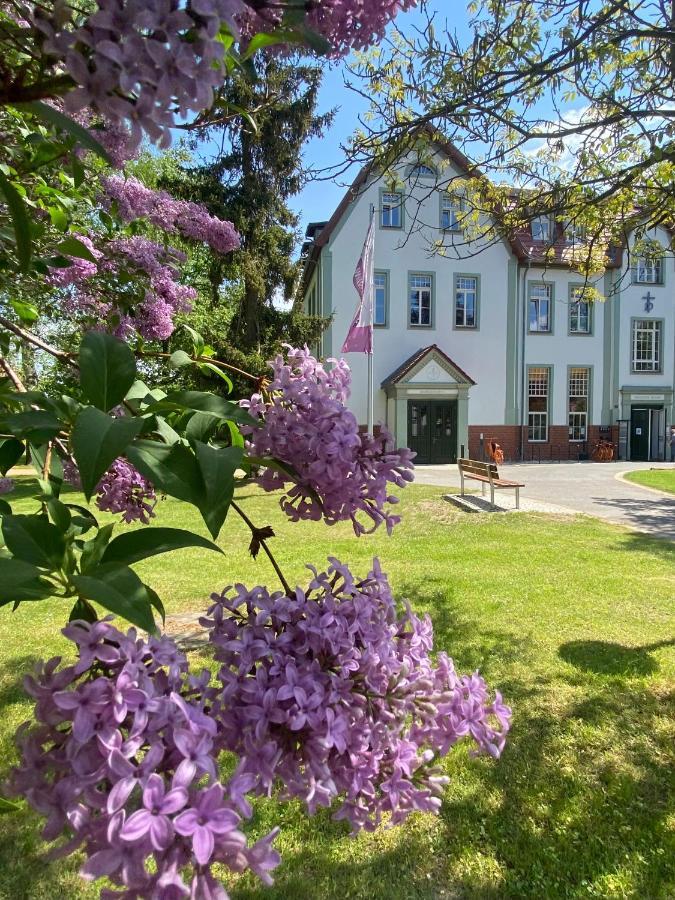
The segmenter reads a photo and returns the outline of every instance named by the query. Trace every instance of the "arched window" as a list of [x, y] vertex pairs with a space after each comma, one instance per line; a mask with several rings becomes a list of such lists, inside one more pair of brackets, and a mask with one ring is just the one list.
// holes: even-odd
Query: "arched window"
[[436, 171], [431, 167], [424, 164], [417, 164], [411, 168], [408, 178], [412, 179], [422, 177], [436, 177]]

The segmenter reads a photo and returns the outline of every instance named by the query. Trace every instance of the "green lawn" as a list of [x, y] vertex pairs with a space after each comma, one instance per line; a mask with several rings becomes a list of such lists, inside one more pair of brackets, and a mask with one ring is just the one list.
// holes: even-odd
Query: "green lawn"
[[[675, 896], [675, 786], [673, 749], [675, 737], [675, 551], [672, 545], [587, 518], [460, 513], [440, 499], [440, 488], [411, 487], [400, 505], [405, 518], [390, 540], [383, 534], [356, 540], [349, 527], [288, 523], [278, 510], [276, 499], [244, 486], [238, 497], [256, 523], [274, 525], [279, 561], [293, 579], [303, 579], [304, 562], [320, 564], [330, 552], [364, 572], [372, 555], [379, 555], [399, 597], [409, 596], [416, 610], [432, 612], [438, 648], [450, 650], [460, 670], [481, 669], [491, 685], [500, 687], [514, 710], [513, 729], [502, 760], [470, 759], [462, 748], [446, 762], [451, 780], [440, 817], [417, 816], [405, 826], [351, 839], [343, 823], [333, 823], [327, 813], [308, 820], [297, 807], [262, 803], [252, 831], [259, 833], [278, 823], [283, 828], [278, 845], [284, 860], [272, 889], [264, 889], [247, 876], [232, 884], [232, 900], [406, 900], [603, 897], [668, 898]], [[238, 580], [272, 583], [274, 576], [262, 554], [256, 563], [246, 557], [243, 526], [232, 516], [220, 538], [228, 557], [193, 550], [149, 560], [138, 568], [166, 601], [169, 612], [204, 609], [210, 592]], [[61, 652], [65, 644], [56, 632], [68, 611], [48, 602], [0, 612], [0, 778], [15, 759], [11, 733], [30, 711], [21, 691], [21, 676], [36, 658]], [[78, 881], [76, 860], [47, 863], [38, 835], [38, 818], [25, 812], [0, 818], [0, 898], [62, 900], [97, 897], [99, 891]], [[169, 500], [160, 505], [157, 523], [199, 528], [197, 513]]]
[[675, 468], [669, 469], [661, 469], [639, 470], [628, 472], [622, 477], [628, 480], [635, 483], [670, 493], [675, 494]]

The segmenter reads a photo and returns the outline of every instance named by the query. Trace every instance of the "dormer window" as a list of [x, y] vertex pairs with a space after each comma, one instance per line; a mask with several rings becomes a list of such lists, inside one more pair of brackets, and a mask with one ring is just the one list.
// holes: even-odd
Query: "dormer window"
[[532, 237], [534, 241], [541, 241], [550, 242], [553, 234], [553, 221], [551, 217], [547, 215], [541, 215], [534, 218], [531, 223]]
[[411, 170], [409, 174], [409, 179], [420, 178], [436, 178], [436, 171], [430, 166], [423, 164], [416, 164]]
[[461, 220], [462, 202], [459, 198], [447, 192], [443, 192], [441, 199], [441, 228], [445, 231], [459, 231], [461, 227]]
[[574, 222], [568, 222], [565, 227], [565, 239], [567, 243], [576, 244], [585, 242], [586, 236], [586, 229], [581, 225]]
[[401, 192], [383, 192], [381, 195], [381, 200], [380, 223], [382, 228], [402, 228], [403, 214], [403, 196]]
[[635, 259], [632, 271], [633, 277], [633, 283], [646, 284], [663, 284], [663, 260], [661, 257], [647, 256], [642, 256]]

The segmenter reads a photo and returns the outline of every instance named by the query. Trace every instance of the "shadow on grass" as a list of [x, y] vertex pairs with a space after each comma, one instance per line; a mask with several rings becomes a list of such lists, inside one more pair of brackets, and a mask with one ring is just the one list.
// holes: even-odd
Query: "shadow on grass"
[[6, 665], [0, 668], [0, 710], [4, 709], [5, 705], [26, 700], [27, 696], [24, 690], [23, 683], [25, 676], [33, 671], [39, 660], [38, 656], [29, 654], [18, 657], [12, 657], [11, 666]]
[[559, 654], [562, 659], [580, 669], [602, 675], [623, 676], [645, 676], [657, 672], [659, 667], [655, 659], [650, 655], [650, 651], [663, 647], [675, 645], [675, 638], [637, 647], [627, 647], [618, 643], [589, 640], [572, 641], [562, 644], [559, 649]]

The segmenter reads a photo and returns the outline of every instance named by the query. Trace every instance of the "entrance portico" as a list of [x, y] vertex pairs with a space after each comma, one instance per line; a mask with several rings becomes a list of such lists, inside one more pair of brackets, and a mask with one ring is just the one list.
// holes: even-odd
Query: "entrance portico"
[[463, 450], [468, 450], [468, 413], [469, 389], [476, 383], [435, 344], [418, 351], [394, 371], [381, 385], [387, 396], [387, 427], [395, 434], [397, 446], [407, 446], [417, 452], [416, 463], [454, 463]]

